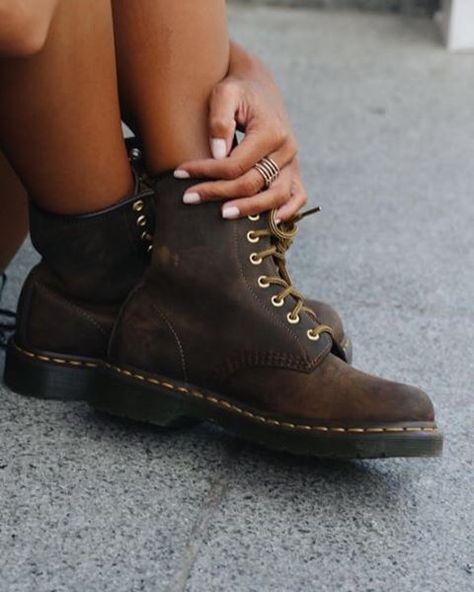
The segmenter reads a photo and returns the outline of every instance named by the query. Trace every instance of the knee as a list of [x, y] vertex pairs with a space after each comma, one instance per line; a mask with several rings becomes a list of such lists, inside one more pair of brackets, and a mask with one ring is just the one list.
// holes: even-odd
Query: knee
[[8, 2], [5, 7], [0, 0], [0, 55], [16, 57], [30, 57], [42, 51], [47, 39], [49, 28], [49, 20], [46, 20], [34, 12], [19, 8], [22, 3]]

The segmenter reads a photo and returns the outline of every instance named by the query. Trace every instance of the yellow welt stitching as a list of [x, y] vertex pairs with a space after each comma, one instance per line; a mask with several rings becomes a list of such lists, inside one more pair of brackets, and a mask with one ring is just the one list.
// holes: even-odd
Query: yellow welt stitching
[[22, 348], [16, 344], [14, 344], [15, 348], [24, 355], [30, 358], [39, 360], [43, 362], [52, 362], [58, 364], [69, 365], [77, 367], [86, 367], [95, 368], [99, 366], [99, 363], [85, 362], [65, 358], [51, 357], [27, 351]]

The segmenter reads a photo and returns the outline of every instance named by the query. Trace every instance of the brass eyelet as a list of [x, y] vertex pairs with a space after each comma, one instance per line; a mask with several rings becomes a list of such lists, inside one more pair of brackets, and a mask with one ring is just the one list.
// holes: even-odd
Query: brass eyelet
[[260, 241], [260, 237], [256, 236], [255, 236], [253, 231], [249, 231], [247, 234], [247, 240], [251, 243], [257, 243]]
[[287, 319], [290, 324], [298, 324], [300, 321], [300, 316], [298, 315], [293, 316], [291, 312], [287, 314]]
[[250, 221], [258, 221], [260, 219], [260, 215], [258, 214], [254, 215], [249, 215], [248, 218]]
[[153, 239], [152, 235], [146, 231], [144, 231], [141, 235], [141, 240], [149, 242], [151, 242]]
[[134, 211], [139, 212], [143, 210], [144, 206], [144, 202], [142, 200], [138, 200], [133, 203], [132, 207]]
[[271, 298], [272, 305], [276, 307], [280, 307], [284, 305], [284, 300], [275, 295]]
[[147, 223], [146, 217], [144, 215], [140, 215], [137, 219], [137, 225], [142, 227], [146, 225]]
[[309, 329], [306, 334], [309, 339], [313, 341], [318, 341], [320, 337], [320, 334], [316, 333], [315, 333], [310, 329]]
[[250, 262], [254, 265], [259, 265], [261, 264], [263, 260], [262, 257], [258, 256], [258, 254], [256, 253], [252, 253], [249, 258]]
[[150, 253], [153, 249], [153, 245], [149, 244], [151, 245], [148, 245], [147, 249], [147, 253]]
[[264, 288], [268, 288], [270, 285], [271, 284], [267, 281], [266, 276], [260, 276], [258, 279], [258, 283], [259, 287]]

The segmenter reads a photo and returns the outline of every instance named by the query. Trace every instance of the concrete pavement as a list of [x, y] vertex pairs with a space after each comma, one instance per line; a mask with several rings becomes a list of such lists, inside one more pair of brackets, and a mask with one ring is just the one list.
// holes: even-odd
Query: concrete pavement
[[[340, 308], [354, 342], [356, 364], [366, 370], [418, 384], [432, 394], [447, 441], [442, 459], [339, 462], [309, 460], [271, 453], [242, 443], [208, 426], [170, 433], [97, 415], [85, 405], [28, 400], [1, 388], [0, 402], [0, 592], [162, 592], [386, 592], [468, 592], [474, 590], [474, 404], [472, 395], [474, 323], [474, 165], [474, 56], [450, 56], [438, 45], [436, 29], [428, 20], [405, 20], [390, 16], [245, 7], [231, 7], [234, 37], [257, 52], [272, 66], [284, 90], [301, 145], [301, 159], [312, 202], [323, 205], [323, 213], [305, 220], [290, 262], [299, 287], [307, 293], [330, 300]], [[12, 267], [6, 302], [13, 306], [22, 279], [36, 257], [26, 246]]]

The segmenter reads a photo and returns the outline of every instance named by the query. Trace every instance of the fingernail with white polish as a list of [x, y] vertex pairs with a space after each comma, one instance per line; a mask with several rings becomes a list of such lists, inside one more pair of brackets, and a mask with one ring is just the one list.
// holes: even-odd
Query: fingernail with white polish
[[188, 204], [197, 204], [201, 202], [201, 198], [199, 194], [200, 193], [192, 192], [188, 192], [183, 195], [183, 203]]
[[235, 219], [239, 217], [240, 213], [239, 209], [234, 206], [230, 206], [232, 207], [223, 208], [222, 213], [222, 217], [226, 219]]
[[214, 159], [219, 160], [226, 158], [227, 154], [227, 150], [226, 141], [223, 139], [212, 138], [211, 143], [211, 151]]
[[174, 171], [174, 177], [178, 179], [186, 179], [190, 178], [190, 174], [187, 171], [178, 169]]

